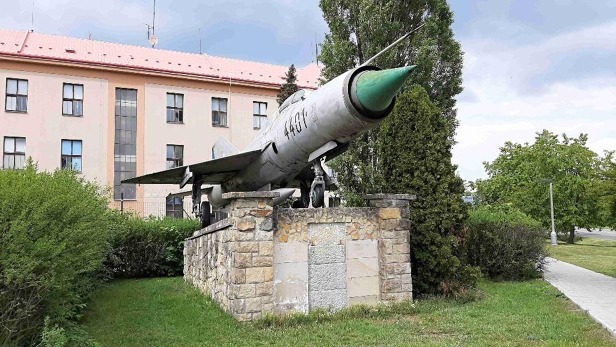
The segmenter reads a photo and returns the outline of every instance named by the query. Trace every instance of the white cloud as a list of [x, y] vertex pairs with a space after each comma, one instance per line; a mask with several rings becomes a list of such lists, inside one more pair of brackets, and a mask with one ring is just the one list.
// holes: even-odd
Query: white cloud
[[[110, 33], [129, 33], [134, 31], [144, 35], [146, 31], [145, 23], [151, 23], [152, 9], [152, 3], [144, 1], [133, 1], [117, 0], [95, 1], [49, 0], [34, 0], [34, 29], [41, 32], [65, 35], [82, 31], [81, 36], [86, 36], [91, 28], [103, 28], [106, 35]], [[23, 30], [31, 29], [32, 1], [22, 1], [0, 0], [0, 6], [5, 9], [12, 8], [0, 16], [3, 23], [3, 28], [7, 28]], [[157, 22], [164, 23], [170, 19], [163, 13], [157, 15]]]
[[[464, 87], [470, 98], [461, 97], [458, 106], [458, 116], [460, 123], [453, 161], [459, 165], [459, 172], [463, 179], [472, 180], [485, 176], [482, 161], [493, 161], [499, 153], [499, 148], [507, 141], [522, 143], [533, 142], [535, 133], [545, 129], [574, 136], [584, 133], [589, 133], [589, 147], [600, 154], [605, 150], [616, 150], [616, 74], [601, 75], [585, 74], [581, 71], [559, 71], [563, 78], [544, 79], [547, 73], [553, 73], [553, 66], [564, 59], [575, 59], [578, 51], [591, 50], [616, 56], [616, 22], [562, 34], [533, 44], [521, 46], [506, 45], [501, 42], [480, 40], [461, 41], [465, 52]], [[592, 67], [593, 61], [573, 61], [581, 69]], [[576, 72], [576, 78], [566, 78]], [[531, 86], [531, 81], [540, 85]]]
[[[159, 48], [195, 52], [199, 49], [199, 28], [203, 39], [203, 51], [211, 53], [212, 46], [219, 50], [213, 54], [250, 58], [249, 46], [254, 52], [255, 47], [260, 47], [258, 54], [261, 60], [277, 63], [283, 61], [303, 65], [311, 61], [313, 56], [315, 36], [320, 40], [327, 29], [316, 0], [262, 0], [256, 1], [234, 0], [184, 0], [180, 1], [160, 0], [156, 2], [156, 33], [159, 39]], [[152, 23], [152, 0], [107, 0], [103, 1], [89, 0], [34, 0], [34, 30], [39, 32], [85, 38], [91, 33], [94, 39], [147, 46], [146, 25]], [[31, 29], [32, 0], [0, 0], [0, 8], [7, 10], [0, 12], [0, 27], [4, 29], [25, 30]]]

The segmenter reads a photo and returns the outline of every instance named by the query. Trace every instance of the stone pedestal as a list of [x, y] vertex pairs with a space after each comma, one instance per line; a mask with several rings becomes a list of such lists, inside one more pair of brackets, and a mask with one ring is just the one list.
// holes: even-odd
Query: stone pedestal
[[396, 301], [412, 299], [412, 284], [410, 250], [410, 231], [411, 227], [409, 202], [416, 199], [415, 195], [401, 194], [372, 194], [365, 197], [371, 207], [378, 208], [380, 237], [379, 242], [379, 256], [381, 287], [381, 301]]
[[272, 312], [273, 262], [273, 199], [279, 196], [279, 193], [267, 192], [242, 192], [223, 194], [223, 199], [231, 200], [229, 217], [232, 223], [233, 245], [231, 253], [232, 261], [231, 272], [230, 311], [239, 321], [247, 321], [260, 318], [264, 314]]
[[267, 192], [223, 193], [223, 198], [230, 201], [229, 218], [196, 232], [185, 241], [184, 257], [185, 261], [184, 274], [185, 279], [209, 295], [238, 320], [247, 321], [258, 319], [267, 313], [284, 314], [299, 312], [305, 313], [317, 308], [336, 310], [355, 304], [372, 304], [412, 299], [412, 283], [411, 279], [409, 201], [415, 197], [407, 195], [382, 194], [367, 196], [371, 207], [363, 208], [289, 209], [281, 208], [273, 209], [272, 202], [279, 193]]
[[259, 319], [264, 313], [272, 312], [273, 249], [273, 199], [279, 196], [279, 193], [267, 192], [248, 192], [244, 193], [223, 193], [223, 198], [231, 201], [229, 208], [230, 212], [228, 218], [196, 232], [185, 241], [184, 256], [184, 278], [210, 296], [238, 320], [243, 321]]

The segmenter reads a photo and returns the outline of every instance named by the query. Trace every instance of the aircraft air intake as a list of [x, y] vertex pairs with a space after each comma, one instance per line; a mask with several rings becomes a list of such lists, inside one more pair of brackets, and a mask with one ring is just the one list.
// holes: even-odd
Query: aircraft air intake
[[382, 70], [378, 70], [368, 67], [365, 69], [358, 69], [352, 78], [350, 88], [350, 97], [353, 104], [362, 115], [375, 120], [384, 118], [390, 113], [393, 107], [395, 97], [410, 75], [411, 71], [417, 66], [413, 65], [411, 66]]

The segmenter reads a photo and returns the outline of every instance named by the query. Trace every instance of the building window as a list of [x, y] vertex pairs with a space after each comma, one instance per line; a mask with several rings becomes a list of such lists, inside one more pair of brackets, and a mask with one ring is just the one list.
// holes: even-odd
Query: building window
[[82, 140], [61, 140], [61, 169], [71, 169], [77, 172], [82, 172]]
[[83, 116], [83, 93], [84, 89], [83, 85], [77, 84], [72, 84], [64, 83], [63, 88], [63, 103], [62, 107], [63, 111], [63, 115], [74, 116]]
[[25, 165], [25, 157], [26, 139], [22, 137], [5, 137], [4, 140], [3, 165], [3, 168], [8, 169], [23, 169]]
[[166, 145], [167, 152], [166, 165], [167, 169], [183, 166], [183, 147], [185, 146], [179, 145]]
[[328, 207], [340, 207], [341, 205], [341, 198], [339, 197], [329, 197], [329, 202]]
[[137, 119], [137, 90], [133, 89], [128, 89], [116, 88], [115, 111], [115, 128], [114, 151], [114, 200], [120, 200], [123, 192], [123, 199], [136, 199], [136, 185], [132, 184], [120, 183], [122, 181], [136, 176], [136, 168], [137, 164], [136, 151]]
[[27, 112], [28, 84], [28, 80], [19, 79], [7, 78], [6, 83], [6, 91], [5, 110], [13, 112]]
[[227, 104], [228, 100], [225, 98], [212, 98], [212, 125], [217, 126], [226, 127], [228, 123], [227, 122]]
[[211, 222], [214, 223], [225, 219], [228, 218], [228, 213], [226, 213], [223, 209], [212, 207], [212, 218]]
[[183, 98], [184, 98], [183, 94], [167, 93], [167, 123], [183, 123]]
[[253, 102], [253, 129], [260, 129], [266, 126], [267, 124], [267, 103], [263, 102]]
[[179, 197], [170, 197], [172, 198], [167, 198], [166, 203], [166, 216], [168, 217], [179, 218], [183, 218], [183, 198]]

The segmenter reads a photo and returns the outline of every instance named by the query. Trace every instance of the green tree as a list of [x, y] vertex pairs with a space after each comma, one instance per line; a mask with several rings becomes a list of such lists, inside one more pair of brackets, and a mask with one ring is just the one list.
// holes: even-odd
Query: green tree
[[454, 39], [451, 27], [453, 23], [453, 15], [445, 0], [320, 0], [320, 6], [330, 30], [321, 46], [320, 61], [324, 63], [323, 78], [327, 81], [362, 63], [402, 36], [420, 25], [425, 24], [423, 28], [413, 33], [409, 39], [401, 43], [375, 60], [372, 64], [385, 68], [397, 67], [412, 63], [418, 65], [413, 74], [413, 82], [424, 87], [432, 100], [439, 108], [448, 120], [449, 137], [453, 139], [456, 124], [455, 96], [461, 92], [462, 54], [460, 44]]
[[601, 170], [602, 174], [602, 183], [598, 188], [597, 195], [601, 196], [601, 201], [605, 215], [605, 221], [604, 226], [607, 226], [616, 229], [616, 162], [614, 162], [614, 152], [608, 152], [605, 156]]
[[295, 66], [292, 64], [287, 72], [285, 76], [285, 83], [281, 85], [279, 92], [277, 96], [277, 101], [280, 107], [287, 98], [293, 94], [298, 91], [298, 87], [296, 83], [297, 79], [296, 70]]
[[563, 134], [561, 140], [558, 135], [545, 130], [537, 135], [533, 144], [520, 144], [508, 142], [501, 148], [499, 156], [491, 163], [485, 161], [484, 165], [489, 178], [478, 182], [478, 193], [483, 203], [494, 204], [509, 203], [539, 221], [548, 229], [551, 225], [549, 193], [547, 182], [553, 181], [555, 221], [557, 232], [568, 233], [568, 242], [573, 244], [575, 227], [588, 228], [600, 227], [605, 221], [597, 191], [602, 181], [600, 176], [603, 160], [586, 146], [588, 135], [582, 134], [576, 139]]
[[[422, 24], [423, 28], [415, 32], [405, 41], [375, 60], [373, 64], [383, 68], [390, 68], [413, 64], [419, 65], [413, 72], [412, 83], [423, 88], [423, 93], [416, 89], [404, 99], [400, 95], [398, 102], [407, 106], [397, 106], [383, 125], [387, 130], [375, 129], [354, 140], [346, 152], [330, 163], [336, 172], [341, 192], [349, 205], [363, 204], [363, 194], [383, 191], [392, 192], [402, 191], [417, 194], [418, 198], [413, 207], [413, 236], [412, 240], [414, 288], [416, 294], [445, 292], [452, 288], [454, 271], [464, 268], [456, 255], [456, 242], [461, 239], [461, 222], [466, 216], [461, 196], [464, 190], [462, 181], [455, 176], [455, 167], [451, 165], [451, 153], [456, 125], [455, 96], [461, 92], [462, 54], [459, 43], [454, 39], [451, 28], [453, 17], [446, 0], [320, 0], [320, 6], [330, 30], [321, 46], [320, 60], [324, 63], [323, 79], [328, 80], [362, 63], [405, 34]], [[407, 130], [396, 132], [395, 140], [392, 136], [392, 126], [386, 124], [395, 124]], [[415, 107], [428, 112], [419, 116], [412, 113]], [[399, 164], [393, 164], [400, 157], [408, 158]], [[468, 272], [458, 271], [459, 279]], [[430, 119], [429, 125], [423, 124], [426, 119]], [[412, 177], [412, 182], [402, 182]]]
[[[330, 30], [321, 46], [320, 60], [325, 64], [322, 72], [325, 82], [362, 63], [402, 36], [420, 25], [425, 24], [423, 28], [413, 33], [409, 38], [375, 60], [372, 64], [385, 68], [400, 67], [411, 63], [419, 65], [413, 72], [413, 83], [420, 85], [427, 91], [431, 99], [439, 108], [442, 115], [447, 121], [443, 130], [447, 135], [448, 140], [453, 142], [456, 125], [455, 96], [461, 92], [462, 54], [459, 43], [454, 39], [451, 28], [453, 17], [446, 0], [430, 0], [426, 1], [414, 0], [320, 0], [320, 6]], [[378, 151], [374, 151], [374, 143], [378, 143], [378, 129], [367, 132], [353, 141], [346, 152], [334, 160], [330, 165], [336, 170], [342, 193], [346, 201], [356, 205], [362, 202], [361, 196], [367, 193], [382, 190], [383, 181], [378, 170]]]
[[389, 190], [396, 192], [416, 194], [417, 199], [411, 203], [411, 210], [413, 225], [411, 244], [414, 289], [418, 294], [449, 292], [473, 284], [472, 269], [464, 263], [459, 240], [452, 231], [460, 230], [467, 215], [465, 206], [461, 199], [464, 189], [462, 180], [455, 175], [456, 166], [451, 164], [451, 144], [444, 129], [447, 121], [441, 114], [438, 108], [431, 102], [427, 93], [422, 87], [416, 86], [410, 90], [400, 94], [393, 113], [384, 121], [379, 134], [380, 170]]

